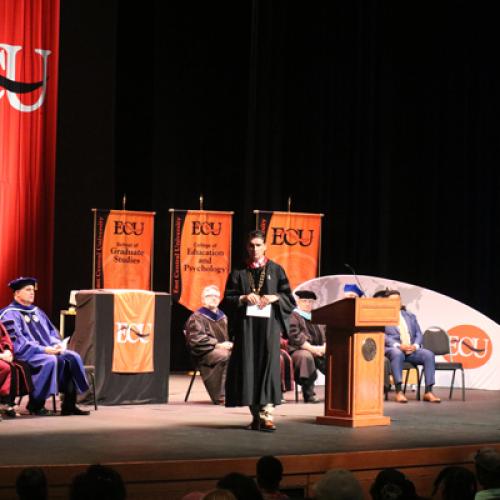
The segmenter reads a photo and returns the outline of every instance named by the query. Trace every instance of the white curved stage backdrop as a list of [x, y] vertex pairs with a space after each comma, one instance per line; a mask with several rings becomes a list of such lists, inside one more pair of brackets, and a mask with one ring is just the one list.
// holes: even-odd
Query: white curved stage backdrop
[[[406, 283], [377, 277], [358, 275], [358, 280], [368, 297], [379, 290], [387, 288], [400, 290], [403, 305], [416, 315], [423, 333], [429, 326], [439, 326], [447, 330], [450, 337], [453, 361], [461, 361], [465, 369], [465, 383], [467, 388], [500, 390], [500, 326], [483, 314], [456, 300], [431, 290]], [[304, 289], [313, 290], [318, 297], [317, 308], [343, 298], [343, 287], [345, 283], [357, 283], [353, 275], [333, 275], [314, 279], [299, 285], [296, 290]], [[436, 372], [436, 385], [449, 386], [452, 372]], [[455, 382], [456, 387], [461, 387], [461, 378], [458, 373]]]

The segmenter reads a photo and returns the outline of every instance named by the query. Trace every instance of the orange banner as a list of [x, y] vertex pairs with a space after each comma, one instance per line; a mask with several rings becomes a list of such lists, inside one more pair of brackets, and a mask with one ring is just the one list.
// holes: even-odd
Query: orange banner
[[232, 212], [190, 211], [182, 211], [172, 210], [171, 282], [171, 292], [173, 296], [180, 304], [193, 311], [201, 306], [201, 295], [203, 288], [209, 285], [217, 285], [223, 295], [227, 277], [230, 271], [231, 261]]
[[309, 214], [286, 212], [266, 212], [256, 211], [257, 221], [257, 227], [266, 233], [266, 256], [283, 266], [287, 274], [292, 290], [303, 282], [318, 277], [321, 240], [321, 214]]
[[154, 212], [138, 212], [118, 210], [94, 210], [94, 288], [151, 290], [154, 228]]
[[154, 330], [155, 308], [155, 294], [151, 292], [131, 292], [115, 291], [114, 298], [114, 339], [112, 371], [119, 373], [146, 373], [154, 371]]

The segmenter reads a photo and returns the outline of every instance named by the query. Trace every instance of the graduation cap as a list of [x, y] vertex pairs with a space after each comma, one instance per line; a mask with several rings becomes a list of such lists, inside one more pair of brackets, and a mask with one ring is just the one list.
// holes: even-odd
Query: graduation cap
[[344, 293], [350, 293], [348, 292], [354, 293], [359, 297], [361, 297], [365, 295], [363, 291], [355, 284], [345, 284], [344, 287]]
[[9, 282], [8, 285], [13, 291], [16, 291], [21, 289], [25, 287], [25, 286], [32, 285], [37, 289], [37, 279], [33, 277], [19, 277]]
[[299, 299], [307, 299], [316, 300], [317, 298], [316, 294], [312, 291], [306, 290], [300, 290], [294, 293], [296, 294]]

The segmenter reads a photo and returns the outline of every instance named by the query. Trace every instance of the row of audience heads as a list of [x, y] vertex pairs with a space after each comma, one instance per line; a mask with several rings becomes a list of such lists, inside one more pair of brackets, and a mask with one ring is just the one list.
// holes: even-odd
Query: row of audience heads
[[[452, 466], [442, 469], [435, 480], [432, 498], [440, 498], [444, 500], [473, 500], [478, 490], [478, 484], [485, 490], [500, 488], [500, 453], [490, 447], [478, 451], [474, 458], [475, 474], [469, 469], [461, 466]], [[218, 481], [215, 489], [207, 493], [193, 492], [185, 496], [183, 500], [259, 500], [270, 494], [278, 492], [283, 475], [283, 466], [278, 458], [271, 456], [264, 456], [256, 463], [256, 482], [251, 477], [238, 473], [230, 473]], [[73, 478], [69, 498], [73, 500], [124, 500], [126, 496], [126, 487], [119, 473], [112, 468], [100, 465], [93, 465]], [[363, 500], [365, 496], [361, 485], [352, 472], [345, 469], [334, 469], [327, 472], [314, 486], [313, 500]], [[414, 500], [419, 498], [414, 485], [399, 469], [384, 469], [377, 476], [370, 489], [370, 497], [374, 500]], [[22, 500], [46, 500], [48, 496], [48, 488], [46, 476], [41, 468], [28, 468], [21, 472], [16, 483], [18, 498]]]

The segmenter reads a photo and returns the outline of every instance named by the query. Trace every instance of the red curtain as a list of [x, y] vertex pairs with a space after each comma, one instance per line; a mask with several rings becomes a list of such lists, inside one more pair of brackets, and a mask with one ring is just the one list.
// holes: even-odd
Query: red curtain
[[52, 258], [53, 252], [56, 122], [59, 43], [59, 0], [0, 0], [0, 308], [10, 302], [12, 298], [7, 282], [20, 275], [34, 276], [39, 279], [39, 295], [37, 304], [50, 310], [52, 293]]

